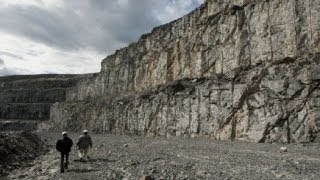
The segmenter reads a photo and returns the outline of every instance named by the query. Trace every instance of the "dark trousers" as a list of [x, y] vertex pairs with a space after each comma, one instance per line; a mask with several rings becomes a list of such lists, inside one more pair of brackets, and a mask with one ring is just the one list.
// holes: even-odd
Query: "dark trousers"
[[[62, 173], [64, 173], [64, 169], [68, 169], [69, 160], [68, 162], [69, 153], [61, 153], [60, 171]], [[65, 162], [64, 164], [64, 160], [65, 158]]]

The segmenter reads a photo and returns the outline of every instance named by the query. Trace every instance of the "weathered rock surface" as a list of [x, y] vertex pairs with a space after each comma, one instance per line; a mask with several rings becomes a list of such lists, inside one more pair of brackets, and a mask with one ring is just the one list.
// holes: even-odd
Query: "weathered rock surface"
[[37, 129], [37, 122], [50, 119], [50, 109], [53, 103], [58, 102], [65, 101], [66, 97], [66, 90], [76, 85], [76, 83], [87, 75], [31, 75], [27, 76], [16, 76], [0, 77], [0, 130], [33, 130]]
[[15, 131], [31, 131], [36, 130], [38, 126], [38, 122], [33, 120], [0, 120], [0, 131], [8, 131], [6, 130]]
[[59, 128], [77, 130], [88, 128], [98, 132], [108, 132], [158, 136], [203, 136], [218, 139], [229, 139], [259, 142], [307, 142], [319, 140], [320, 124], [320, 75], [320, 1], [316, 0], [261, 1], [255, 0], [207, 0], [202, 6], [184, 17], [165, 25], [156, 28], [149, 34], [143, 35], [140, 40], [103, 59], [101, 73], [92, 75], [67, 92], [67, 102], [57, 103], [51, 109], [51, 119]]

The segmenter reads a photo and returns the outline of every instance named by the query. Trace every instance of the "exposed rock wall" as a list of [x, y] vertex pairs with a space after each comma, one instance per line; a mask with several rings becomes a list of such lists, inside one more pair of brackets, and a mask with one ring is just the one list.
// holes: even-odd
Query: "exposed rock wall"
[[44, 102], [51, 103], [65, 101], [65, 96], [66, 98], [65, 92], [66, 92], [64, 88], [41, 89], [40, 89], [36, 88], [38, 89], [11, 89], [4, 91], [0, 92], [0, 101], [4, 103], [17, 103], [21, 102], [36, 103]]
[[149, 34], [143, 35], [139, 41], [119, 50], [103, 60], [101, 72], [89, 77], [67, 93], [67, 102], [55, 104], [51, 110], [51, 118], [59, 127], [72, 129], [89, 128], [98, 131], [111, 131], [117, 133], [128, 133], [165, 136], [175, 135], [196, 136], [207, 136], [218, 139], [233, 139], [260, 142], [278, 141], [286, 142], [316, 141], [320, 126], [319, 98], [320, 64], [320, 0], [289, 0], [285, 1], [271, 0], [262, 1], [256, 0], [207, 0], [202, 6], [184, 17], [165, 25], [156, 28]]
[[77, 82], [86, 75], [28, 75], [26, 76], [16, 76], [0, 77], [0, 130], [32, 130], [37, 128], [37, 121], [49, 120], [50, 116], [50, 109], [53, 103], [67, 100], [66, 99], [66, 90], [76, 85]]

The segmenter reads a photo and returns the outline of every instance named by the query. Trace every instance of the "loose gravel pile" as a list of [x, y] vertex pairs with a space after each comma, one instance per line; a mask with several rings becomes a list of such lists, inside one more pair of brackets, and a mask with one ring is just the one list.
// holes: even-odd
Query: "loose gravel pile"
[[19, 167], [23, 167], [27, 166], [30, 161], [34, 159], [38, 156], [47, 152], [45, 144], [41, 140], [37, 135], [29, 132], [0, 132], [0, 176], [8, 175], [10, 171]]
[[[78, 161], [77, 153], [74, 146], [70, 156], [70, 166], [66, 173], [60, 174], [59, 169], [59, 154], [54, 148], [55, 143], [58, 138], [60, 133], [48, 133], [40, 135], [48, 141], [51, 149], [49, 153], [36, 159], [31, 167], [23, 168], [16, 170], [8, 176], [8, 179], [66, 179], [84, 180], [113, 179], [213, 179], [320, 179], [320, 144], [291, 144], [287, 145], [275, 144], [260, 144], [243, 142], [219, 141], [196, 138], [192, 139], [175, 137], [170, 139], [132, 136], [122, 136], [95, 134], [91, 135], [94, 143], [93, 147], [90, 151], [90, 161], [85, 163]], [[70, 136], [75, 142], [79, 134], [70, 134]], [[286, 147], [287, 151], [282, 151], [280, 147]]]

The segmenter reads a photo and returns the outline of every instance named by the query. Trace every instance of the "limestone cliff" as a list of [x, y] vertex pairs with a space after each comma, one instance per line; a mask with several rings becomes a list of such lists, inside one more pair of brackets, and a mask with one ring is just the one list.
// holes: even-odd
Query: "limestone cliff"
[[153, 29], [151, 33], [144, 35], [136, 42], [103, 59], [101, 72], [90, 76], [67, 92], [66, 102], [55, 103], [51, 109], [50, 119], [61, 129], [79, 130], [84, 127], [100, 132], [107, 132], [159, 136], [203, 136], [218, 139], [228, 139], [261, 142], [308, 142], [320, 139], [320, 74], [320, 0], [315, 0], [207, 0], [204, 4], [189, 14], [172, 22]]

